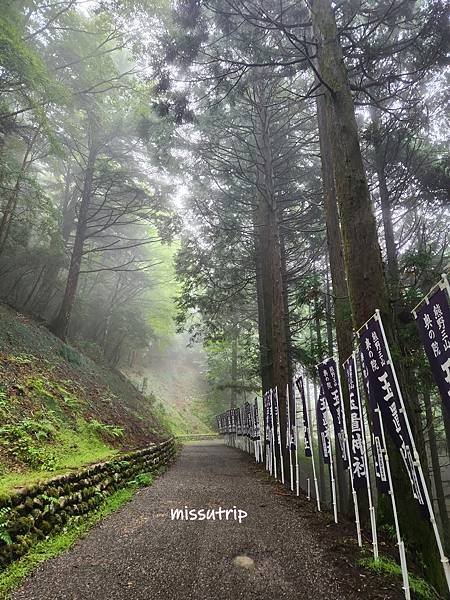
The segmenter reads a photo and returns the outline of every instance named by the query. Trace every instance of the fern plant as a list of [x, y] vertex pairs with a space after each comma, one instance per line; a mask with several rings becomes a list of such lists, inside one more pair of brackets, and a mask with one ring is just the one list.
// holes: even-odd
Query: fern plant
[[11, 509], [8, 507], [0, 508], [0, 540], [9, 545], [12, 541], [8, 529], [9, 523], [10, 525], [9, 518], [9, 514]]

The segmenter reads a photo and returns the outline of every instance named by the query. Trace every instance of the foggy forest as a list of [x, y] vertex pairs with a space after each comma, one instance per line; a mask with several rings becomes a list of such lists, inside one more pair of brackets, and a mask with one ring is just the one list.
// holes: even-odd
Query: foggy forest
[[[334, 548], [337, 587], [305, 591], [297, 584], [287, 587], [225, 579], [223, 595], [201, 586], [188, 595], [182, 569], [169, 562], [165, 574], [187, 598], [408, 598], [436, 600], [450, 593], [450, 378], [450, 345], [447, 336], [433, 358], [447, 357], [447, 379], [440, 385], [418, 329], [417, 306], [428, 306], [430, 291], [440, 284], [449, 304], [450, 246], [448, 103], [448, 4], [438, 0], [2, 0], [0, 14], [0, 597], [45, 599], [67, 597], [59, 579], [53, 589], [51, 567], [20, 587], [38, 563], [67, 549], [83, 530], [122, 504], [177, 477], [181, 490], [196, 460], [204, 480], [204, 506], [208, 503], [208, 469], [222, 469], [230, 505], [251, 512], [226, 478], [228, 461], [239, 460], [244, 473], [249, 457], [217, 440], [227, 426], [227, 445], [243, 447], [234, 430], [216, 416], [255, 402], [254, 430], [244, 448], [267, 465], [269, 448], [284, 475], [277, 495], [297, 494], [299, 506], [288, 520], [329, 518], [329, 530], [307, 529], [315, 543]], [[330, 467], [322, 453], [316, 407], [322, 393], [317, 365], [334, 356], [341, 385], [343, 420], [351, 431], [351, 400], [342, 365], [358, 347], [359, 333], [375, 314], [381, 319], [409, 432], [415, 443], [410, 473], [391, 438], [384, 449], [396, 499], [378, 487], [370, 390], [360, 385], [372, 486], [357, 490], [334, 441]], [[106, 573], [96, 593], [75, 578], [76, 598], [177, 598], [162, 583], [129, 585], [117, 591]], [[409, 484], [415, 468], [430, 495], [425, 519]], [[175, 464], [157, 482], [145, 450]], [[277, 412], [269, 426], [260, 398], [276, 389]], [[259, 525], [222, 525], [251, 541]], [[248, 549], [253, 566], [233, 566], [237, 573], [266, 572]], [[358, 545], [354, 539], [355, 501], [364, 540]], [[61, 550], [43, 550], [37, 560], [37, 544], [49, 544], [60, 539]], [[314, 569], [292, 564], [292, 581]], [[300, 532], [291, 552], [309, 552]], [[372, 538], [376, 514], [378, 553], [372, 557]], [[94, 490], [71, 487], [73, 481], [91, 481]], [[284, 538], [274, 525], [272, 548]], [[351, 537], [349, 556], [340, 548]], [[275, 428], [273, 450], [267, 431]], [[189, 501], [174, 494], [181, 508]], [[295, 440], [288, 439], [295, 421]]]

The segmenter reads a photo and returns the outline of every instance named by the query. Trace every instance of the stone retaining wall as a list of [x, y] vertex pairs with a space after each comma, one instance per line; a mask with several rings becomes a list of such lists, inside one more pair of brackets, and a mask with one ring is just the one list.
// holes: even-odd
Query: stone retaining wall
[[170, 463], [176, 451], [175, 441], [171, 439], [159, 444], [140, 450], [121, 455], [110, 461], [93, 465], [81, 471], [56, 477], [44, 483], [22, 489], [10, 496], [0, 500], [0, 530], [7, 531], [13, 543], [8, 543], [0, 539], [0, 569], [12, 561], [26, 553], [33, 544], [51, 534], [60, 531], [70, 519], [74, 522], [83, 520], [83, 516], [93, 511], [112, 493], [132, 481], [141, 473], [156, 473]]

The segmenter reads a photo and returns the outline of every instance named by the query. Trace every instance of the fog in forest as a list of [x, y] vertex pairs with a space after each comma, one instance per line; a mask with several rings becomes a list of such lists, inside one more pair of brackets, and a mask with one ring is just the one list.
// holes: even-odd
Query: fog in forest
[[[359, 2], [240, 0], [112, 1], [52, 0], [5, 1], [0, 12], [0, 356], [3, 371], [0, 383], [0, 470], [12, 487], [24, 484], [28, 473], [58, 471], [104, 457], [170, 435], [213, 434], [217, 415], [276, 388], [280, 399], [281, 443], [288, 446], [286, 396], [300, 372], [310, 379], [312, 396], [318, 393], [317, 363], [334, 355], [341, 365], [356, 349], [357, 331], [379, 310], [394, 357], [412, 428], [430, 483], [439, 528], [450, 550], [450, 419], [424, 353], [413, 310], [449, 270], [449, 202], [447, 8], [441, 0]], [[400, 459], [392, 463], [394, 477], [403, 487], [398, 501], [401, 524], [415, 523], [406, 541], [425, 579], [440, 591], [445, 586], [432, 532], [419, 518]], [[351, 500], [344, 472], [338, 467], [340, 508], [347, 510]], [[389, 533], [392, 517], [381, 496], [379, 509]]]

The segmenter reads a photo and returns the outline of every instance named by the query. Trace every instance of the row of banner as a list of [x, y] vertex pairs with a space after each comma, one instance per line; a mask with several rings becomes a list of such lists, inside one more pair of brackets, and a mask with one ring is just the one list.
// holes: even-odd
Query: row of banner
[[[390, 495], [402, 570], [405, 598], [410, 599], [409, 584], [405, 550], [397, 516], [394, 484], [391, 476], [386, 435], [390, 437], [401, 457], [410, 482], [412, 494], [423, 517], [431, 522], [450, 592], [450, 568], [448, 559], [444, 553], [424, 475], [379, 311], [378, 311], [357, 331], [358, 349], [341, 365], [349, 398], [347, 416], [345, 412], [339, 365], [334, 356], [317, 365], [317, 378], [321, 387], [316, 405], [317, 443], [325, 465], [329, 466], [334, 520], [338, 521], [335, 480], [333, 470], [332, 437], [330, 433], [328, 413], [331, 417], [337, 459], [348, 472], [352, 491], [358, 542], [361, 546], [361, 528], [359, 519], [358, 490], [367, 489], [374, 558], [378, 559], [378, 548], [375, 511], [372, 500], [371, 473], [373, 473], [379, 493]], [[313, 476], [318, 510], [320, 502], [314, 459], [314, 442], [303, 376], [298, 376], [293, 387], [287, 386], [286, 399], [285, 448], [282, 447], [278, 389], [266, 391], [262, 401], [262, 423], [259, 422], [258, 400], [230, 410], [218, 417], [218, 431], [228, 436], [229, 443], [243, 447], [239, 439], [247, 439], [244, 449], [254, 453], [257, 461], [265, 461], [266, 470], [285, 483], [284, 463], [289, 462], [291, 489], [299, 493], [298, 444], [299, 429], [297, 415], [302, 414], [305, 456], [312, 459]], [[443, 402], [443, 409], [450, 416], [450, 290], [447, 278], [443, 276], [441, 280], [413, 311], [430, 365]], [[366, 442], [365, 419], [371, 423], [371, 435], [373, 470], [369, 470], [369, 455]], [[367, 399], [368, 414], [365, 416], [361, 390]], [[308, 497], [311, 498], [308, 479]]]

